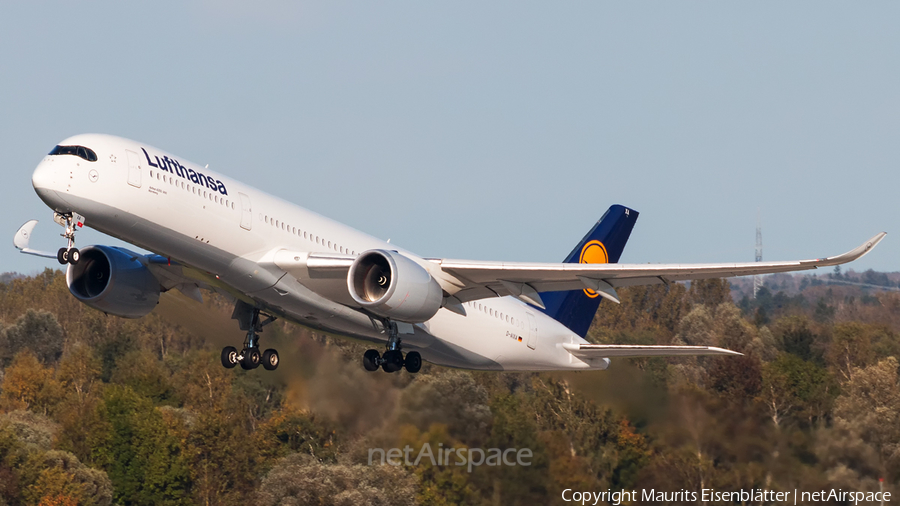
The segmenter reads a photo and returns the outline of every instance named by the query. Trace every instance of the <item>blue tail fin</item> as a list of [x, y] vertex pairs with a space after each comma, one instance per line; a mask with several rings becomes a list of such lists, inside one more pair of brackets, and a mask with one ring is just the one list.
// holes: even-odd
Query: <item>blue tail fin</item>
[[[608, 210], [567, 257], [563, 263], [617, 263], [622, 253], [639, 214], [638, 212], [620, 205], [613, 205]], [[567, 291], [545, 292], [540, 294], [546, 308], [544, 312], [580, 336], [585, 337], [596, 313], [602, 297], [591, 289]]]

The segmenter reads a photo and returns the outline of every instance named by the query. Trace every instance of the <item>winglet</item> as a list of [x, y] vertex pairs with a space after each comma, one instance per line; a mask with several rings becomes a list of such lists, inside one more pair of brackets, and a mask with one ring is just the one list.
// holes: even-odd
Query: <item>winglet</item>
[[866, 255], [886, 236], [886, 232], [881, 232], [870, 239], [858, 247], [843, 254], [816, 260], [816, 266], [827, 266], [844, 264], [858, 259]]
[[48, 258], [56, 258], [56, 254], [52, 253], [39, 251], [29, 248], [30, 240], [33, 231], [39, 220], [29, 220], [19, 228], [14, 237], [14, 246], [23, 253]]

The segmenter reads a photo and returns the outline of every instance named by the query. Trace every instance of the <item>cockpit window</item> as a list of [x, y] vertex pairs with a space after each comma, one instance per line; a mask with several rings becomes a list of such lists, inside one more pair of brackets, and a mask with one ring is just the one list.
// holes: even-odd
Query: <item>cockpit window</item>
[[48, 155], [74, 155], [91, 162], [97, 161], [97, 154], [92, 150], [82, 146], [67, 146], [57, 145]]

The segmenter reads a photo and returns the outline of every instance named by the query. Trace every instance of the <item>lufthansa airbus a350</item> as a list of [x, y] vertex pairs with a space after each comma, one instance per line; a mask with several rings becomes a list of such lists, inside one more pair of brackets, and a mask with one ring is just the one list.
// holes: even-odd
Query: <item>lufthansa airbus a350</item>
[[[729, 350], [703, 346], [640, 346], [591, 344], [584, 339], [602, 298], [618, 303], [617, 287], [803, 270], [845, 264], [866, 254], [886, 235], [881, 232], [857, 248], [839, 256], [802, 261], [702, 264], [623, 264], [617, 263], [638, 217], [636, 210], [614, 204], [561, 263], [518, 263], [424, 258], [149, 145], [109, 135], [87, 134], [70, 137], [52, 149], [32, 173], [35, 193], [54, 211], [54, 220], [65, 228], [66, 245], [54, 254], [32, 250], [28, 243], [37, 220], [26, 222], [15, 235], [15, 245], [25, 253], [54, 258], [67, 265], [66, 280], [71, 293], [80, 301], [107, 314], [136, 319], [153, 311], [162, 292], [174, 289], [202, 301], [200, 289], [217, 290], [235, 299], [233, 317], [247, 334], [241, 349], [229, 346], [221, 352], [224, 367], [276, 369], [280, 360], [274, 348], [261, 351], [261, 330], [277, 317], [341, 336], [376, 343], [384, 352], [372, 348], [363, 355], [363, 366], [369, 370], [418, 372], [423, 360], [450, 367], [517, 371], [606, 369], [614, 357], [738, 354]], [[85, 225], [154, 253], [145, 255], [121, 248], [99, 245], [74, 248], [75, 232]]]

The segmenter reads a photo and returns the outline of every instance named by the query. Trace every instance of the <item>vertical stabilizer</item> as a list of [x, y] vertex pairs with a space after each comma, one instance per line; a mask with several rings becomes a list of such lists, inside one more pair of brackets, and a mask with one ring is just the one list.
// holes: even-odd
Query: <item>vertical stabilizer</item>
[[[639, 214], [638, 212], [620, 205], [613, 205], [607, 211], [565, 259], [563, 263], [617, 263], [622, 253]], [[546, 292], [540, 294], [546, 308], [544, 312], [580, 336], [585, 336], [597, 310], [602, 297], [595, 291], [588, 289], [570, 291]]]

